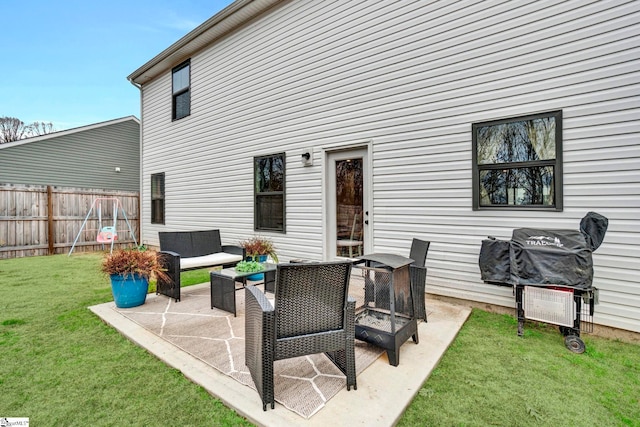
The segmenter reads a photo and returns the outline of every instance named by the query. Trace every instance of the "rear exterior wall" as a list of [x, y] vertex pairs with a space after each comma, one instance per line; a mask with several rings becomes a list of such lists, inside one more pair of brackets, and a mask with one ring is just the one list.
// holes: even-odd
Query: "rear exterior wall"
[[[178, 121], [171, 121], [171, 70], [143, 86], [142, 240], [157, 245], [157, 231], [220, 228], [223, 244], [234, 243], [253, 234], [252, 156], [282, 152], [287, 153], [286, 234], [271, 234], [281, 258], [322, 259], [325, 228], [323, 209], [323, 150], [329, 146], [369, 141], [372, 155], [372, 227], [374, 251], [407, 254], [412, 236], [429, 240], [427, 293], [513, 307], [512, 289], [486, 285], [479, 279], [478, 256], [482, 239], [489, 235], [509, 239], [513, 229], [521, 227], [578, 229], [580, 219], [590, 210], [610, 218], [609, 229], [603, 244], [594, 255], [595, 284], [600, 290], [600, 304], [596, 308], [595, 323], [640, 332], [640, 91], [640, 2], [550, 1], [542, 2], [424, 1], [286, 1], [191, 57], [191, 115]], [[472, 123], [555, 110], [563, 110], [564, 211], [472, 211]], [[166, 225], [150, 224], [150, 175], [160, 172], [166, 173]], [[301, 166], [300, 154], [305, 147], [314, 147], [314, 166]]]

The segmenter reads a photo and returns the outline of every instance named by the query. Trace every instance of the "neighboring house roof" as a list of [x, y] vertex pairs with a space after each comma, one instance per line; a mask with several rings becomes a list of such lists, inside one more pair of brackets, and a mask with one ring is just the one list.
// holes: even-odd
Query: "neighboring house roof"
[[284, 0], [237, 0], [193, 30], [128, 76], [128, 80], [134, 84], [141, 85], [153, 79], [162, 73], [176, 65], [223, 36]]
[[54, 132], [47, 134], [23, 139], [11, 142], [0, 144], [0, 149], [3, 149], [29, 143], [31, 143], [69, 135], [102, 127], [116, 124], [130, 120], [134, 120], [140, 126], [140, 122], [138, 118], [134, 116], [127, 116], [122, 118], [96, 123], [93, 124], [61, 131]]

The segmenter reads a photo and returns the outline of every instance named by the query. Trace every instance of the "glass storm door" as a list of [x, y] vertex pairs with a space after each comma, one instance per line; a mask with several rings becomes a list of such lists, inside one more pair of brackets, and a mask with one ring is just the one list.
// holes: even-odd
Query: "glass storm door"
[[362, 149], [353, 150], [330, 153], [328, 173], [329, 191], [327, 203], [328, 211], [328, 251], [329, 259], [342, 258], [354, 258], [364, 253], [368, 240], [368, 213], [366, 191], [366, 183], [367, 179], [365, 167], [367, 159], [367, 149]]

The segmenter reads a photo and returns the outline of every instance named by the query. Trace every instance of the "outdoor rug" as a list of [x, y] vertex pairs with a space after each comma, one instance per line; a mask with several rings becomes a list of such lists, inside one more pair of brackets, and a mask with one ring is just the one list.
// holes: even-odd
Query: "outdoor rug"
[[[125, 309], [112, 307], [119, 313], [154, 334], [252, 389], [247, 392], [258, 394], [245, 364], [244, 347], [244, 290], [236, 291], [237, 317], [230, 313], [216, 309], [211, 309], [209, 287], [186, 287], [181, 290], [181, 301], [177, 303], [172, 299], [162, 296], [150, 296], [142, 306]], [[323, 408], [326, 402], [346, 386], [346, 378], [324, 354], [313, 355], [277, 361], [274, 366], [275, 400], [284, 406], [305, 418], [309, 418]], [[356, 340], [356, 366], [357, 375], [375, 361], [382, 353], [381, 349], [360, 341]]]

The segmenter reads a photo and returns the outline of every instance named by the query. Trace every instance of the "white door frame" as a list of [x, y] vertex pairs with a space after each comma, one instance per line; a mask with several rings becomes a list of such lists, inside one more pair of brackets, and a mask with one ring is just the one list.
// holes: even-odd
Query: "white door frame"
[[338, 160], [361, 156], [363, 160], [363, 214], [364, 240], [363, 249], [364, 253], [371, 253], [373, 246], [373, 221], [372, 202], [373, 198], [372, 185], [372, 158], [371, 154], [372, 140], [323, 146], [323, 248], [323, 260], [328, 261], [337, 259], [335, 233], [336, 224], [335, 213], [336, 209], [335, 202], [335, 177], [334, 162]]

